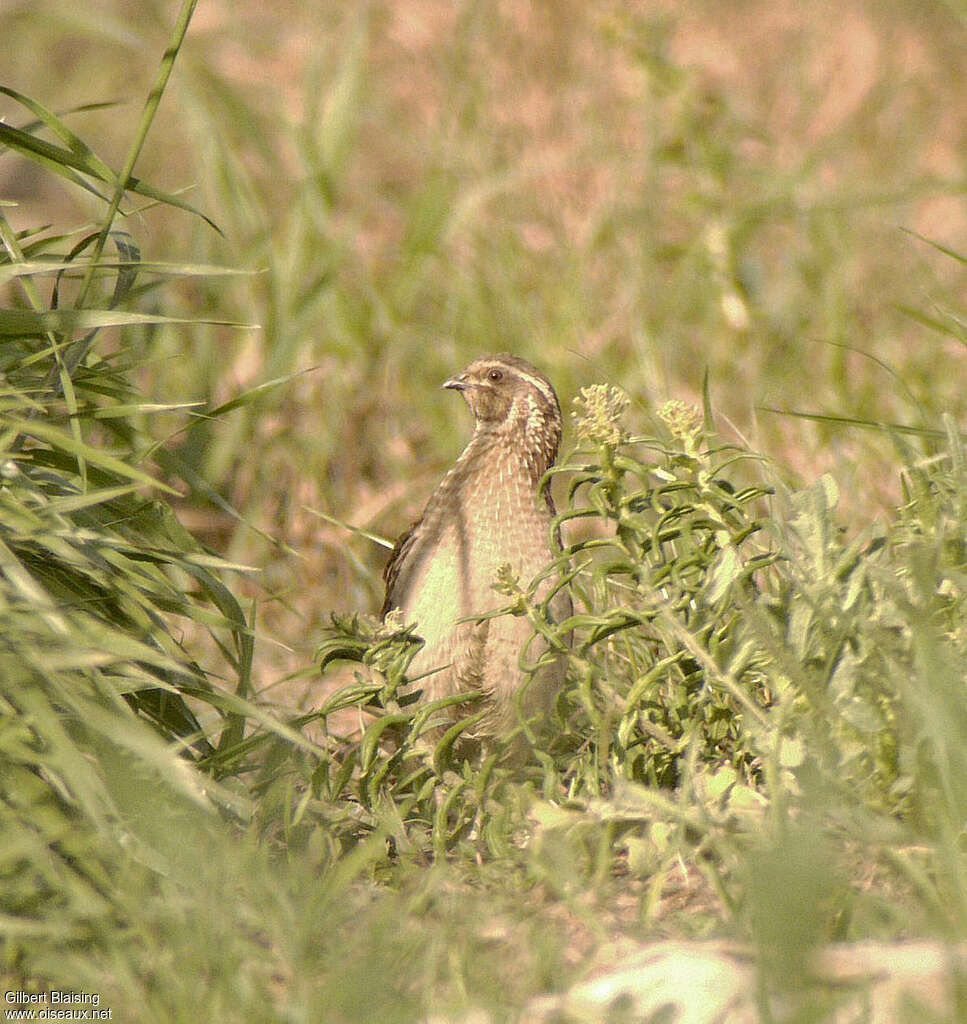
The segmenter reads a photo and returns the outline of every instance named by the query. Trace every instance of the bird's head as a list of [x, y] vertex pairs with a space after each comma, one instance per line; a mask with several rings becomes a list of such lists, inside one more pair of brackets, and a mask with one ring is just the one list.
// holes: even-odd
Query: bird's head
[[554, 462], [562, 434], [562, 415], [555, 391], [545, 376], [527, 361], [511, 355], [502, 354], [476, 359], [461, 373], [445, 382], [443, 387], [460, 391], [475, 416], [476, 423], [475, 436], [488, 436], [515, 446], [528, 461], [535, 463], [541, 474]]

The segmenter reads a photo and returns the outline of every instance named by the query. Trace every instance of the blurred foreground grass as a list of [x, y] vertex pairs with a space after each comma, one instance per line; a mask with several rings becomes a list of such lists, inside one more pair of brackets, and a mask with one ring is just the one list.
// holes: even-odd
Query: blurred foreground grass
[[[391, 536], [408, 523], [459, 446], [467, 420], [437, 387], [449, 374], [482, 352], [513, 350], [545, 368], [567, 403], [581, 385], [600, 380], [622, 385], [644, 417], [669, 397], [698, 401], [706, 368], [723, 425], [807, 480], [834, 466], [847, 509], [869, 514], [900, 499], [889, 440], [761, 411], [765, 406], [937, 428], [939, 411], [963, 414], [962, 347], [949, 314], [962, 304], [965, 270], [907, 231], [963, 251], [966, 132], [960, 67], [965, 30], [944, 5], [855, 3], [840, 7], [759, 4], [626, 7], [625, 3], [466, 5], [412, 3], [237, 5], [201, 5], [138, 166], [139, 175], [207, 211], [225, 234], [157, 205], [127, 221], [150, 256], [245, 268], [255, 277], [186, 280], [163, 293], [167, 314], [261, 325], [249, 333], [212, 324], [151, 326], [125, 340], [141, 354], [140, 382], [157, 401], [202, 403], [190, 432], [180, 416], [156, 417], [155, 431], [250, 524], [295, 549], [297, 558], [226, 516], [195, 487], [179, 508], [186, 525], [230, 558], [265, 569], [254, 595], [268, 636], [256, 655], [276, 675], [303, 664], [329, 611], [377, 607], [382, 550], [318, 521], [306, 506]], [[2, 23], [13, 72], [10, 85], [58, 110], [111, 99], [122, 105], [72, 115], [69, 123], [119, 167], [175, 12], [169, 4], [102, 3], [80, 16], [69, 4], [7, 4]], [[90, 198], [8, 157], [0, 170], [15, 226], [75, 227], [100, 217]], [[301, 375], [210, 421], [202, 414], [255, 386], [292, 374]]]
[[[2, 969], [9, 988], [96, 990], [118, 1019], [419, 1020], [436, 1013], [512, 1020], [538, 994], [561, 989], [625, 944], [659, 936], [735, 936], [760, 948], [761, 1002], [805, 1015], [829, 1011], [836, 995], [804, 984], [807, 953], [830, 940], [922, 936], [953, 943], [967, 932], [965, 650], [967, 479], [964, 448], [964, 105], [959, 76], [965, 29], [947, 6], [847, 4], [831, 25], [825, 5], [485, 5], [204, 5], [196, 12], [155, 120], [138, 119], [179, 12], [168, 4], [101, 4], [93, 11], [33, 2], [0, 11], [7, 53], [31, 56], [5, 74], [3, 157], [2, 367], [0, 842]], [[550, 736], [521, 770], [460, 760], [455, 732], [431, 750], [420, 737], [435, 721], [396, 698], [408, 640], [355, 615], [376, 607], [381, 551], [312, 512], [391, 534], [407, 523], [458, 446], [462, 423], [437, 384], [475, 354], [504, 348], [539, 362], [568, 401], [587, 383], [619, 384], [631, 406], [603, 432], [590, 391], [558, 489], [576, 606], [569, 678]], [[333, 610], [344, 616], [325, 649], [359, 661], [320, 675], [312, 660]], [[112, 173], [136, 154], [140, 196]], [[507, 597], [553, 635], [524, 589]], [[826, 415], [810, 421], [761, 411], [767, 407]], [[107, 231], [112, 193], [126, 216]], [[123, 106], [74, 109], [118, 97]]]

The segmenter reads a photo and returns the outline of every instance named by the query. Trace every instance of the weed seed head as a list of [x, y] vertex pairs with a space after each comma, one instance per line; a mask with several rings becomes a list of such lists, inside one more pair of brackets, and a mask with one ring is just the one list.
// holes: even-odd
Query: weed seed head
[[631, 400], [624, 391], [614, 385], [595, 384], [582, 388], [575, 400], [572, 415], [578, 435], [581, 439], [592, 443], [597, 446], [617, 446], [626, 439], [627, 433], [619, 421]]
[[666, 425], [673, 436], [682, 441], [686, 450], [690, 453], [697, 451], [703, 430], [703, 418], [701, 410], [680, 400], [668, 400], [658, 411], [658, 416]]

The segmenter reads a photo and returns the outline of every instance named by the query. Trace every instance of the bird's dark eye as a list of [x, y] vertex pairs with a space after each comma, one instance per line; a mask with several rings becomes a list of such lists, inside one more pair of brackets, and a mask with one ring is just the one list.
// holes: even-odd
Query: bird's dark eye
[[494, 383], [499, 383], [503, 378], [503, 372], [500, 370], [495, 368], [490, 370], [487, 375], [488, 380]]

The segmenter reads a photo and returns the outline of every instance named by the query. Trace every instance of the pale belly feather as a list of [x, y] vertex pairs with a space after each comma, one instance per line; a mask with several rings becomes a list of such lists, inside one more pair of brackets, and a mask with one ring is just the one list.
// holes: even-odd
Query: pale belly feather
[[[533, 485], [527, 481], [504, 478], [496, 489], [490, 480], [487, 495], [475, 495], [471, 480], [446, 505], [437, 509], [437, 522], [425, 523], [423, 537], [413, 545], [396, 586], [394, 603], [426, 643], [410, 666], [409, 676], [430, 700], [467, 690], [481, 690], [489, 696], [502, 729], [516, 713], [512, 699], [524, 682], [519, 667], [521, 652], [534, 631], [525, 617], [506, 615], [478, 622], [459, 621], [498, 609], [508, 604], [508, 598], [491, 588], [500, 566], [508, 563], [525, 588], [554, 558], [550, 543], [550, 515], [544, 500], [533, 493]], [[527, 706], [546, 702], [547, 693], [561, 683], [561, 668], [553, 665], [529, 686]], [[533, 644], [528, 649], [528, 661], [534, 661], [546, 647]], [[538, 591], [538, 601], [546, 595], [552, 583], [546, 582]]]

